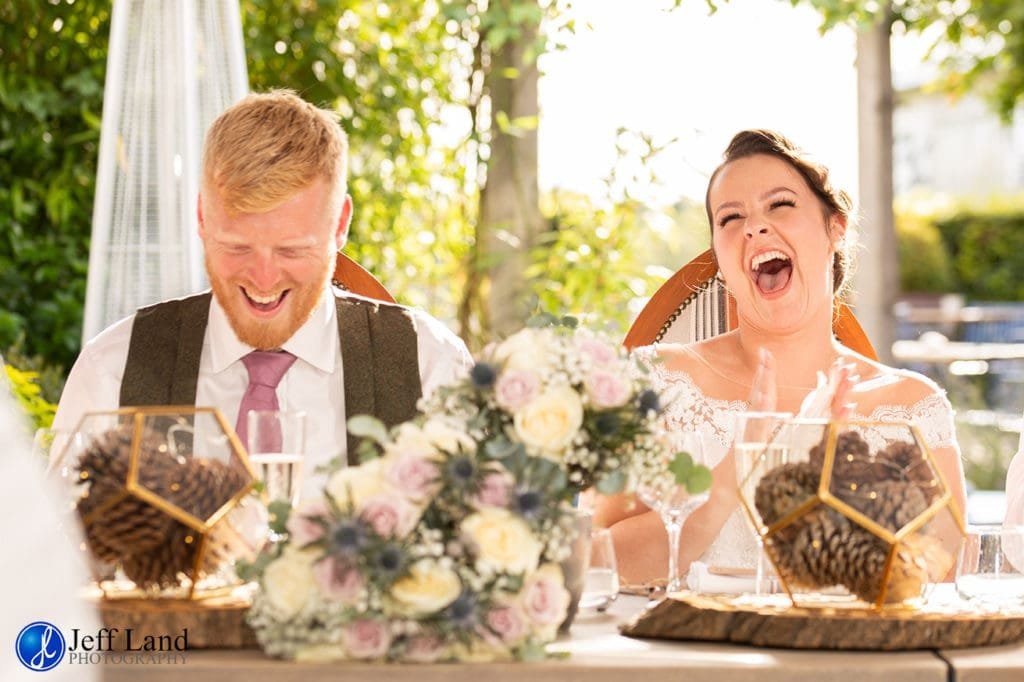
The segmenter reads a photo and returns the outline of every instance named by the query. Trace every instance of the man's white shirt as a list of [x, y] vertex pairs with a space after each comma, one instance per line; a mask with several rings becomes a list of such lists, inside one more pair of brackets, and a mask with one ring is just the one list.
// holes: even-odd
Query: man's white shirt
[[[307, 438], [304, 468], [304, 495], [312, 492], [319, 484], [311, 474], [316, 467], [346, 452], [345, 405], [341, 355], [333, 294], [327, 288], [311, 317], [281, 348], [298, 357], [277, 388], [280, 410], [301, 411], [307, 413]], [[70, 373], [61, 397], [53, 428], [64, 431], [73, 431], [84, 413], [117, 409], [134, 319], [134, 315], [113, 324], [86, 344]], [[216, 297], [212, 297], [202, 348], [195, 405], [218, 407], [232, 426], [236, 423], [240, 401], [248, 383], [248, 373], [240, 359], [254, 349], [238, 339]], [[463, 342], [443, 324], [425, 313], [410, 309], [416, 331], [420, 376], [424, 395], [462, 376], [473, 363]]]

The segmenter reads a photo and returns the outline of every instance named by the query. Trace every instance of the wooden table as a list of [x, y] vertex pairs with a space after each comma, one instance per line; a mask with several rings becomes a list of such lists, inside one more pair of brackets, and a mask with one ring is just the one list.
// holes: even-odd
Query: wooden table
[[112, 682], [167, 682], [183, 680], [190, 682], [257, 682], [261, 681], [304, 682], [348, 680], [404, 680], [428, 682], [490, 682], [574, 680], [589, 682], [683, 680], [687, 682], [754, 682], [830, 680], [856, 682], [887, 682], [891, 680], [918, 682], [1024, 681], [1024, 645], [952, 651], [874, 652], [838, 652], [767, 649], [724, 644], [629, 639], [618, 634], [616, 624], [644, 607], [644, 598], [623, 596], [606, 615], [583, 615], [573, 626], [571, 636], [552, 645], [552, 650], [570, 654], [570, 658], [530, 664], [388, 665], [345, 663], [322, 665], [288, 663], [268, 658], [254, 650], [211, 650], [186, 652], [184, 662], [157, 664], [112, 663], [104, 666], [102, 679]]

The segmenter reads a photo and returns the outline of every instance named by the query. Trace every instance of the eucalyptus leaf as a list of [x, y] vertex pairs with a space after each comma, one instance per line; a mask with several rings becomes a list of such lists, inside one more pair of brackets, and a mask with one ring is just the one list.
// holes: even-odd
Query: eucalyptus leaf
[[282, 534], [287, 531], [286, 526], [288, 520], [291, 512], [291, 504], [283, 500], [275, 500], [268, 505], [269, 525], [270, 529], [275, 533]]
[[619, 470], [610, 472], [599, 479], [596, 483], [595, 487], [602, 495], [611, 495], [622, 491], [625, 486], [626, 480], [625, 473]]
[[347, 421], [347, 427], [348, 433], [357, 437], [370, 439], [379, 444], [383, 444], [387, 442], [388, 438], [388, 432], [386, 427], [383, 422], [376, 418], [368, 415], [355, 415]]
[[668, 470], [674, 475], [676, 483], [685, 484], [694, 465], [693, 457], [688, 452], [679, 452], [668, 465]]
[[685, 481], [685, 486], [690, 494], [698, 494], [710, 489], [712, 482], [712, 475], [710, 469], [702, 465], [694, 465], [691, 469]]

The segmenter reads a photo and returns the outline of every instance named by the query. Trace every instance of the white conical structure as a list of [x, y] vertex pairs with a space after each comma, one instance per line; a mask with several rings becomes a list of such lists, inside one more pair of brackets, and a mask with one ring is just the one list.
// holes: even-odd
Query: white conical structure
[[87, 341], [111, 323], [134, 312], [140, 306], [198, 291], [207, 285], [197, 233], [196, 207], [202, 142], [206, 130], [219, 113], [246, 94], [248, 88], [238, 0], [115, 0], [112, 14], [83, 334]]

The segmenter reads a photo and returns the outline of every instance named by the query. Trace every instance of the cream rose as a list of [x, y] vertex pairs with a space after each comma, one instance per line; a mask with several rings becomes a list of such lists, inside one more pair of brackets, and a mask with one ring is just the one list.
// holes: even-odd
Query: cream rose
[[423, 426], [423, 433], [435, 447], [447, 453], [453, 454], [461, 450], [471, 453], [476, 451], [476, 443], [465, 431], [465, 427], [454, 419], [434, 416], [430, 418]]
[[461, 527], [462, 534], [476, 547], [478, 563], [495, 570], [514, 574], [532, 571], [537, 567], [542, 548], [541, 544], [524, 521], [506, 509], [498, 508], [485, 508], [463, 520]]
[[516, 435], [529, 447], [539, 451], [545, 455], [556, 455], [570, 443], [583, 423], [583, 406], [579, 396], [571, 387], [563, 385], [550, 388], [514, 414], [514, 427]]
[[391, 589], [391, 596], [405, 613], [412, 615], [429, 614], [437, 612], [451, 604], [460, 594], [462, 587], [459, 577], [452, 569], [444, 567], [432, 560], [421, 560], [413, 565], [410, 570], [410, 575], [395, 582]]
[[350, 503], [356, 512], [361, 511], [369, 499], [387, 492], [387, 486], [381, 471], [381, 460], [378, 458], [356, 467], [348, 467], [341, 469], [332, 475], [325, 488], [326, 492], [330, 494], [340, 509], [346, 510]]
[[550, 360], [550, 348], [556, 341], [554, 333], [547, 329], [538, 329], [526, 328], [512, 335], [496, 346], [494, 352], [495, 360], [507, 369], [530, 369], [541, 373]]
[[284, 619], [290, 619], [300, 612], [314, 593], [313, 564], [319, 553], [315, 550], [297, 550], [288, 546], [280, 557], [271, 562], [266, 568], [262, 580], [264, 594], [270, 603]]

